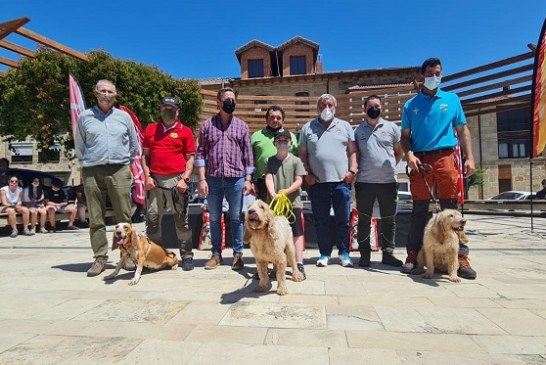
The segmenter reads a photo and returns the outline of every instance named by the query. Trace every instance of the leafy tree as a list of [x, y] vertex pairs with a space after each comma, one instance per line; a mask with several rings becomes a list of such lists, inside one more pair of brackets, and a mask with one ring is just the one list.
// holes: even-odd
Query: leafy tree
[[64, 143], [66, 147], [73, 147], [70, 118], [68, 82], [68, 74], [72, 73], [80, 83], [87, 108], [95, 104], [93, 89], [99, 79], [110, 79], [116, 86], [118, 93], [118, 103], [125, 105], [134, 111], [144, 126], [156, 120], [159, 115], [159, 101], [164, 96], [171, 95], [178, 98], [181, 108], [181, 120], [193, 129], [197, 126], [202, 103], [199, 84], [194, 80], [177, 80], [156, 68], [134, 62], [116, 59], [104, 51], [92, 51], [88, 54], [89, 62], [82, 61], [43, 47], [38, 50], [35, 58], [22, 61], [19, 69], [10, 70], [0, 81], [0, 135], [7, 140], [23, 140], [29, 136], [36, 140], [40, 148], [46, 150], [56, 142]]

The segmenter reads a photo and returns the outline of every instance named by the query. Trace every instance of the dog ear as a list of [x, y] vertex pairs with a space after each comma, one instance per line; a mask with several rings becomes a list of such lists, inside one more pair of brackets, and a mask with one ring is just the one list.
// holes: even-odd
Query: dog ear
[[128, 245], [129, 247], [133, 245], [138, 245], [138, 242], [139, 238], [137, 229], [131, 226], [130, 225], [131, 232], [130, 239], [131, 241], [129, 245]]
[[445, 230], [445, 226], [444, 217], [441, 212], [432, 217], [432, 221], [431, 230], [434, 237], [436, 238], [437, 242], [442, 243], [444, 242]]
[[265, 226], [268, 231], [268, 235], [273, 239], [271, 240], [275, 241], [278, 239], [278, 233], [276, 230], [274, 223], [274, 217], [273, 212], [264, 202], [263, 213]]
[[117, 249], [118, 247], [119, 249], [119, 245], [117, 244], [116, 235], [116, 229], [114, 229], [114, 231], [112, 235], [112, 246], [111, 250], [113, 251]]

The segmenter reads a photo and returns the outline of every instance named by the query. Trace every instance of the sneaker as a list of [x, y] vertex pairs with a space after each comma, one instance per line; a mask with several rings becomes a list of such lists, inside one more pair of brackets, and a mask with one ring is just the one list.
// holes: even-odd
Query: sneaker
[[34, 232], [28, 229], [25, 229], [24, 231], [24, 235], [27, 236], [31, 236], [35, 234]]
[[97, 256], [94, 262], [91, 267], [87, 272], [87, 277], [92, 277], [97, 276], [104, 271], [107, 260], [107, 256]]
[[50, 228], [49, 233], [56, 233], [57, 231], [56, 227], [54, 226]]
[[182, 263], [181, 266], [183, 271], [190, 271], [194, 269], [193, 258], [191, 257], [187, 257], [182, 259]]
[[476, 279], [477, 275], [476, 271], [472, 269], [469, 263], [469, 260], [467, 255], [463, 255], [465, 256], [459, 256], [458, 258], [459, 264], [459, 268], [457, 272], [457, 275], [462, 278], [467, 279], [473, 280]]
[[321, 255], [319, 259], [317, 261], [316, 266], [319, 267], [326, 267], [328, 265], [330, 257], [329, 256]]
[[233, 257], [233, 262], [231, 268], [231, 269], [236, 271], [240, 270], [244, 268], [244, 264], [242, 256], [242, 254], [235, 254]]
[[410, 250], [407, 255], [405, 262], [401, 267], [401, 272], [404, 273], [409, 274], [414, 268], [416, 262], [417, 256], [417, 252], [413, 250]]
[[204, 268], [208, 270], [214, 269], [223, 264], [223, 260], [221, 256], [216, 254], [213, 254], [210, 259], [206, 262]]
[[306, 276], [303, 263], [297, 263], [297, 267], [300, 272], [301, 272], [303, 276], [303, 280], [307, 279], [306, 278]]
[[44, 233], [49, 233], [49, 232], [45, 227], [41, 227], [39, 230], [39, 233], [46, 234]]
[[124, 270], [129, 271], [134, 271], [136, 270], [136, 266], [134, 262], [130, 260], [126, 260], [124, 263], [123, 268]]
[[15, 228], [10, 235], [11, 238], [16, 238], [18, 236], [18, 232]]
[[79, 230], [79, 228], [73, 225], [68, 225], [66, 228], [66, 230], [70, 230], [74, 231]]
[[371, 263], [370, 259], [371, 253], [370, 251], [365, 251], [360, 253], [361, 256], [358, 265], [361, 267], [370, 267]]
[[[268, 271], [268, 277], [273, 280], [274, 279], [276, 279], [276, 271], [272, 270], [273, 271]], [[260, 280], [258, 272], [256, 272], [252, 277], [253, 280]]]
[[339, 257], [341, 262], [342, 267], [353, 267], [353, 264], [351, 260], [350, 256], [348, 252], [344, 252], [346, 253], [342, 253]]
[[382, 256], [382, 264], [395, 267], [401, 267], [403, 264], [403, 262], [395, 257], [392, 253], [390, 253], [384, 252]]

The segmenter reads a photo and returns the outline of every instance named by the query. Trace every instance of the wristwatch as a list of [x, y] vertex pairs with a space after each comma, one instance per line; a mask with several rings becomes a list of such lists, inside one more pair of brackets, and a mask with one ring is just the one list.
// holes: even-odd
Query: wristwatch
[[190, 178], [188, 177], [186, 177], [182, 179], [186, 182], [187, 185], [190, 181]]

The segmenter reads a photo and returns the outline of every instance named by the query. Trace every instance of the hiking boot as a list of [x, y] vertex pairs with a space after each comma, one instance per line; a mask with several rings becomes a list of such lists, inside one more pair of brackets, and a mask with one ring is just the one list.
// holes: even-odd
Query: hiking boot
[[190, 271], [194, 269], [193, 258], [191, 257], [186, 257], [182, 259], [182, 263], [181, 266], [183, 271]]
[[458, 256], [459, 268], [456, 274], [461, 278], [473, 280], [476, 279], [477, 275], [476, 271], [472, 269], [469, 263], [468, 255]]
[[404, 273], [409, 274], [414, 268], [416, 263], [417, 255], [417, 251], [411, 250], [409, 250], [405, 262], [401, 267], [401, 272]]
[[134, 262], [130, 260], [125, 260], [123, 267], [124, 270], [129, 271], [134, 271], [136, 270], [136, 266]]
[[[273, 280], [274, 279], [276, 279], [276, 271], [274, 270], [270, 270], [272, 271], [268, 271], [268, 277]], [[256, 272], [252, 277], [253, 280], [260, 280], [258, 272]]]
[[18, 236], [18, 232], [15, 228], [10, 235], [11, 238], [16, 238]]
[[297, 267], [300, 272], [301, 272], [303, 276], [303, 280], [307, 279], [306, 278], [306, 276], [303, 263], [297, 263]]
[[402, 261], [398, 259], [391, 253], [384, 252], [382, 256], [382, 264], [395, 267], [400, 267], [403, 265]]
[[242, 256], [242, 254], [235, 254], [233, 257], [233, 262], [231, 268], [231, 269], [236, 271], [240, 270], [244, 268], [244, 264]]
[[215, 269], [216, 268], [220, 265], [223, 264], [223, 260], [221, 256], [217, 254], [213, 254], [210, 259], [206, 262], [204, 268], [207, 270]]
[[370, 267], [371, 263], [371, 252], [369, 251], [364, 251], [360, 252], [360, 254], [361, 256], [358, 265], [361, 267]]
[[328, 266], [329, 261], [330, 257], [329, 256], [321, 255], [319, 259], [317, 261], [316, 266], [319, 267], [324, 267]]
[[353, 264], [350, 258], [350, 256], [348, 252], [343, 252], [345, 253], [340, 254], [339, 259], [340, 257], [341, 265], [344, 267], [353, 267]]
[[107, 256], [97, 256], [94, 262], [91, 267], [87, 272], [87, 277], [92, 277], [97, 276], [102, 273], [105, 269], [105, 266], [107, 262]]

